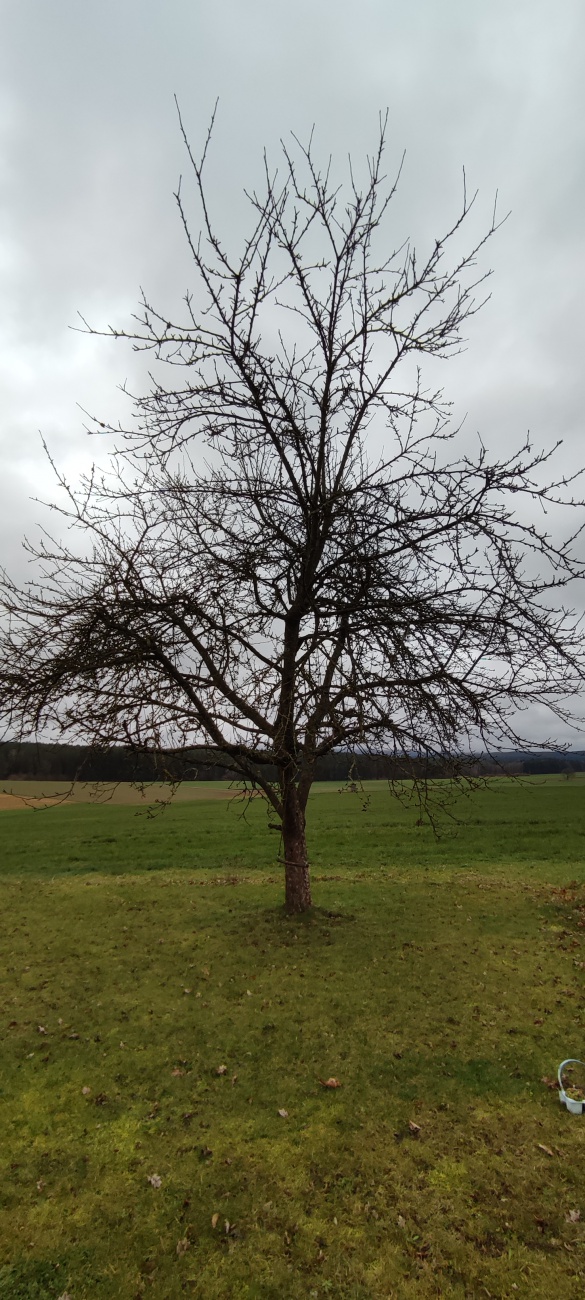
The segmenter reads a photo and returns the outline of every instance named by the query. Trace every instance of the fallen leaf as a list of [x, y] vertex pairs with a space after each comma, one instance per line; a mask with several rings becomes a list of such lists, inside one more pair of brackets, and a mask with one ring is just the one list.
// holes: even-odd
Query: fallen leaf
[[406, 1226], [406, 1221], [400, 1213], [397, 1220], [398, 1226], [403, 1230]]
[[421, 1126], [411, 1120], [409, 1122], [409, 1129], [410, 1133], [414, 1136], [418, 1136], [421, 1130]]
[[176, 1067], [171, 1071], [172, 1077], [179, 1077], [185, 1075], [185, 1070], [179, 1067]]
[[215, 1229], [219, 1220], [219, 1213], [215, 1212], [212, 1217], [211, 1222], [212, 1229]]
[[72, 1298], [70, 1294], [66, 1292], [63, 1292], [58, 1298], [58, 1300], [72, 1300]]
[[543, 1076], [541, 1081], [548, 1089], [553, 1090], [558, 1089], [559, 1087], [558, 1079], [551, 1077], [547, 1076]]
[[205, 978], [209, 977], [210, 972], [208, 967], [203, 967], [202, 969], [202, 973]]
[[224, 1228], [226, 1235], [229, 1234], [230, 1230], [230, 1223], [228, 1219], [225, 1219], [224, 1224]]
[[545, 1019], [541, 1018], [535, 1018], [533, 1022], [535, 1025], [539, 1026], [543, 1024]]
[[238, 1075], [234, 1074], [232, 1077], [231, 1082], [232, 1086], [233, 1086], [237, 1083], [238, 1079]]
[[189, 1248], [190, 1244], [189, 1239], [186, 1237], [177, 1241], [176, 1251], [177, 1255], [181, 1256], [185, 1254]]
[[84, 1086], [81, 1091], [84, 1096], [88, 1096], [91, 1092], [91, 1088], [87, 1086]]
[[211, 1158], [213, 1154], [212, 1149], [206, 1146], [201, 1149], [200, 1154], [202, 1159], [207, 1159]]
[[153, 1188], [158, 1189], [162, 1186], [162, 1178], [157, 1174], [153, 1174], [148, 1177], [147, 1181]]
[[566, 1217], [566, 1221], [572, 1223], [576, 1223], [580, 1221], [581, 1215], [579, 1210], [575, 1209], [569, 1211]]
[[252, 996], [252, 992], [248, 989], [246, 991], [247, 996]]
[[549, 1146], [539, 1143], [537, 1148], [550, 1157], [554, 1157], [554, 1152]]
[[94, 1104], [99, 1105], [105, 1105], [108, 1101], [108, 1096], [103, 1092], [97, 1095], [94, 1100]]
[[42, 1192], [45, 1186], [45, 1184], [44, 1180], [40, 1179], [36, 1184], [38, 1192]]
[[334, 1089], [338, 1088], [342, 1086], [339, 1080], [334, 1077], [331, 1077], [326, 1080], [319, 1078], [320, 1083], [324, 1088]]
[[283, 1108], [282, 1108], [278, 1110], [278, 1115], [283, 1118], [288, 1118], [288, 1114], [289, 1114], [287, 1110]]
[[219, 1076], [223, 1076], [227, 1074], [227, 1065], [222, 1064], [217, 1067], [215, 1073]]
[[45, 1027], [39, 1024], [37, 1028], [38, 1028], [38, 1033], [44, 1035], [48, 1032], [47, 1031]]

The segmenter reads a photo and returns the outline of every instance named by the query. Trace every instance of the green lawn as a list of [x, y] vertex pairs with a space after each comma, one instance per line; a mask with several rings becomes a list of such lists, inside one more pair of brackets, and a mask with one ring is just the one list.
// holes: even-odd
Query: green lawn
[[[349, 1298], [522, 1296], [577, 1300], [585, 1294], [585, 1118], [570, 1117], [543, 1083], [564, 1056], [585, 1052], [583, 995], [585, 900], [585, 781], [494, 782], [459, 805], [464, 824], [438, 840], [379, 785], [368, 789], [369, 802], [320, 786], [309, 805], [316, 910], [308, 918], [288, 920], [280, 909], [282, 886], [264, 804], [184, 799], [154, 819], [123, 803], [0, 812], [2, 1057], [1, 1062], [0, 1297], [4, 1300], [123, 1300]], [[321, 1086], [332, 1075], [341, 1087]]]

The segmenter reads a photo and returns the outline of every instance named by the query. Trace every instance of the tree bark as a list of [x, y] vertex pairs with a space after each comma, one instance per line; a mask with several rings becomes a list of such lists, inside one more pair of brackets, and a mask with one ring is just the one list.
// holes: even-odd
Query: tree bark
[[302, 913], [308, 910], [312, 905], [310, 882], [310, 872], [307, 853], [305, 815], [301, 804], [296, 785], [283, 773], [281, 784], [283, 807], [282, 828], [285, 874], [285, 908], [290, 913]]

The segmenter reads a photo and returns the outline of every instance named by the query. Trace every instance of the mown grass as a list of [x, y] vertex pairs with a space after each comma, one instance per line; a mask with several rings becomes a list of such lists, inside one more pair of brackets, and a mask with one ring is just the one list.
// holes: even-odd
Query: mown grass
[[[315, 912], [293, 921], [280, 911], [282, 888], [262, 805], [181, 803], [153, 820], [119, 804], [2, 813], [2, 1140], [0, 1286], [2, 1300], [202, 1297], [206, 1300], [332, 1297], [355, 1300], [383, 1297], [581, 1297], [585, 1291], [585, 1120], [569, 1116], [542, 1082], [565, 1055], [583, 1055], [584, 786], [579, 781], [497, 782], [463, 806], [467, 820], [457, 835], [439, 839], [375, 786], [365, 811], [357, 798], [320, 789], [311, 803]], [[341, 1081], [338, 1090], [321, 1087], [330, 1075]]]

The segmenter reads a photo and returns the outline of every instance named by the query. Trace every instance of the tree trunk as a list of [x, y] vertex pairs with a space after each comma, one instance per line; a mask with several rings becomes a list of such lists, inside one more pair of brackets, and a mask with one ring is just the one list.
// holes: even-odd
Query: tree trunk
[[285, 878], [285, 906], [288, 913], [303, 913], [312, 906], [310, 883], [310, 872], [308, 863], [304, 812], [301, 806], [296, 786], [284, 773], [281, 780], [283, 807], [282, 830], [284, 852]]

